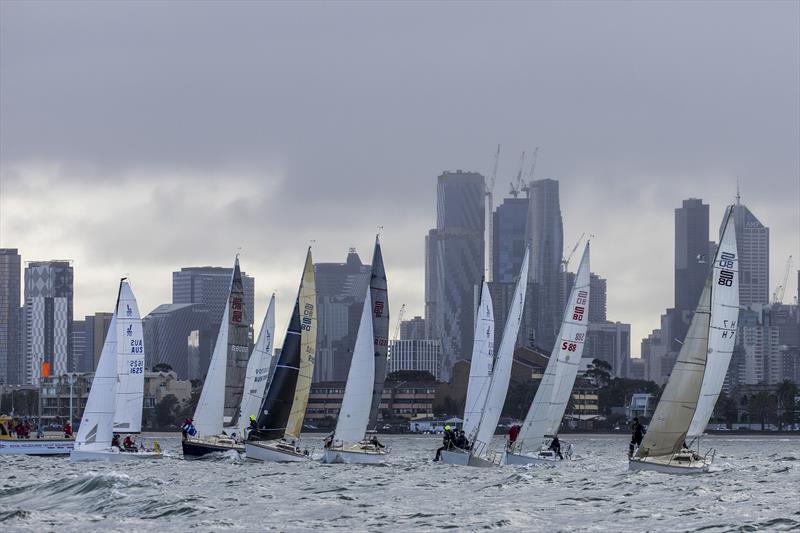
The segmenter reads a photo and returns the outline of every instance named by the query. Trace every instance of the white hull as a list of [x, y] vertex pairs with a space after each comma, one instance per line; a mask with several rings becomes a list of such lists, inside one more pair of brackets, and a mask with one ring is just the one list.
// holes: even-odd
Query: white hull
[[115, 448], [110, 450], [73, 450], [70, 455], [70, 462], [87, 461], [121, 462], [137, 460], [159, 459], [163, 457], [161, 453], [147, 451], [127, 452], [122, 452]]
[[269, 462], [303, 462], [311, 460], [311, 456], [293, 450], [291, 446], [280, 441], [254, 442], [249, 441], [245, 443], [245, 451], [247, 459]]
[[646, 470], [669, 474], [686, 475], [708, 473], [712, 461], [701, 459], [688, 461], [684, 463], [671, 462], [667, 460], [659, 460], [633, 458], [629, 460], [629, 471], [642, 471]]
[[548, 457], [537, 455], [531, 455], [511, 453], [506, 451], [503, 455], [502, 464], [512, 466], [535, 464], [541, 464], [553, 466], [557, 466], [565, 461], [553, 456]]
[[10, 439], [8, 440], [0, 440], [0, 455], [19, 455], [23, 454], [30, 455], [68, 455], [73, 450], [74, 444], [74, 440], [68, 439]]
[[455, 465], [479, 467], [494, 467], [499, 465], [491, 461], [472, 456], [466, 451], [445, 450], [441, 452], [442, 463]]
[[323, 456], [323, 462], [330, 464], [334, 463], [355, 464], [376, 464], [384, 462], [388, 452], [382, 451], [355, 449], [346, 449], [338, 448], [336, 449], [326, 449]]

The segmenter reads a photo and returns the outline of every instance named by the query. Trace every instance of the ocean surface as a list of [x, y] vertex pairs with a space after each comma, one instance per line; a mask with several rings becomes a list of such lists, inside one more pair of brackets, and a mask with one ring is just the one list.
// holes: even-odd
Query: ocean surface
[[[677, 476], [648, 472], [627, 472], [627, 436], [566, 435], [564, 441], [573, 443], [577, 459], [560, 466], [501, 467], [490, 469], [462, 467], [430, 462], [442, 438], [435, 436], [380, 436], [392, 451], [386, 466], [258, 463], [249, 462], [232, 453], [201, 460], [183, 460], [178, 436], [158, 436], [166, 456], [160, 461], [114, 464], [68, 462], [68, 458], [13, 456], [0, 457], [0, 531], [304, 531], [313, 530], [370, 531], [497, 530], [520, 531], [800, 531], [800, 437], [713, 436], [702, 443], [718, 450], [711, 473], [693, 476]], [[317, 456], [321, 453], [321, 435], [307, 439]]]

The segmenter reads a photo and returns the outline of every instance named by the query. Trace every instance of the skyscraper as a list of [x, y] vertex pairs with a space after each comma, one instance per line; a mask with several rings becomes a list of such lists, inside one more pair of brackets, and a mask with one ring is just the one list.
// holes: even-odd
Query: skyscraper
[[563, 255], [563, 224], [560, 208], [558, 180], [544, 179], [530, 182], [528, 218], [526, 239], [530, 247], [530, 256], [529, 279], [536, 287], [538, 314], [536, 321], [536, 345], [548, 348], [553, 344], [559, 328], [563, 311], [561, 292], [561, 263]]
[[21, 365], [18, 340], [20, 327], [19, 320], [21, 267], [21, 259], [17, 249], [0, 249], [0, 383], [9, 384], [19, 384], [23, 382], [20, 373]]
[[747, 207], [741, 204], [737, 194], [737, 203], [732, 207], [739, 257], [740, 281], [739, 279], [740, 303], [741, 307], [747, 307], [753, 304], [768, 304], [770, 300], [769, 285], [769, 228], [765, 227], [752, 213]]
[[514, 283], [520, 271], [521, 265], [525, 253], [526, 239], [526, 230], [528, 219], [528, 212], [529, 198], [506, 198], [497, 208], [493, 214], [493, 246], [492, 250], [493, 254], [492, 260], [493, 264], [493, 282]]
[[317, 350], [313, 378], [313, 382], [328, 381], [345, 381], [347, 378], [365, 296], [370, 279], [371, 264], [363, 264], [355, 249], [351, 247], [344, 263], [318, 263], [314, 265], [318, 312], [317, 333]]
[[709, 206], [700, 199], [693, 198], [682, 201], [682, 207], [675, 209], [675, 267], [673, 329], [671, 343], [672, 350], [678, 351], [687, 331], [709, 272]]
[[71, 336], [73, 312], [73, 269], [69, 261], [64, 260], [28, 262], [25, 271], [25, 286], [24, 291], [26, 331], [25, 353], [26, 371], [26, 383], [37, 385], [44, 371], [54, 376], [72, 370]]
[[454, 172], [445, 172], [437, 178], [437, 226], [435, 231], [431, 231], [426, 240], [426, 314], [429, 325], [429, 337], [442, 341], [443, 358], [441, 375], [445, 379], [449, 379], [452, 367], [458, 360], [470, 358], [473, 335], [474, 307], [474, 286], [479, 283], [484, 274], [485, 192], [485, 178], [479, 173], [458, 171]]
[[146, 360], [146, 367], [152, 369], [155, 364], [165, 363], [171, 366], [180, 379], [204, 379], [210, 360], [217, 332], [211, 330], [211, 317], [208, 308], [201, 304], [162, 304], [149, 313], [143, 320], [144, 340]]

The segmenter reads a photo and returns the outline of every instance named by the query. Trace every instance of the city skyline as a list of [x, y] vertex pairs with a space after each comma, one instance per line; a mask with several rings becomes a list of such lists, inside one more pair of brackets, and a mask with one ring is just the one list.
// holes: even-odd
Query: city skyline
[[[19, 249], [23, 261], [71, 258], [75, 269], [75, 318], [111, 310], [118, 279], [128, 274], [145, 314], [170, 299], [171, 272], [185, 265], [229, 266], [240, 246], [242, 267], [256, 279], [256, 323], [273, 289], [278, 291], [277, 329], [280, 341], [300, 274], [305, 246], [313, 239], [316, 262], [338, 261], [351, 245], [365, 258], [381, 225], [393, 317], [404, 303], [409, 316], [424, 315], [424, 236], [435, 223], [436, 176], [459, 168], [490, 176], [496, 143], [503, 145], [493, 203], [500, 205], [517, 170], [519, 152], [540, 147], [535, 177], [559, 180], [566, 252], [583, 232], [595, 234], [591, 269], [608, 280], [608, 316], [631, 323], [633, 354], [673, 301], [673, 211], [688, 197], [709, 203], [712, 241], [726, 205], [734, 204], [738, 181], [743, 203], [770, 231], [770, 297], [790, 253], [800, 261], [798, 197], [798, 39], [792, 25], [799, 12], [794, 4], [734, 4], [720, 11], [708, 5], [680, 6], [606, 4], [577, 7], [542, 3], [528, 5], [464, 6], [454, 12], [435, 4], [423, 20], [402, 5], [357, 8], [374, 23], [360, 26], [334, 6], [314, 5], [328, 16], [310, 17], [305, 6], [253, 5], [249, 14], [198, 6], [194, 23], [177, 43], [168, 30], [182, 17], [175, 4], [159, 4], [156, 17], [134, 4], [117, 4], [126, 11], [125, 24], [101, 5], [86, 19], [56, 4], [4, 4], [0, 53], [6, 74], [0, 83], [0, 247]], [[285, 21], [334, 20], [354, 37], [347, 40], [324, 24], [298, 41]], [[429, 61], [407, 62], [395, 41], [400, 22], [418, 35], [410, 52]], [[489, 50], [468, 36], [482, 33], [487, 12], [505, 37]], [[240, 27], [227, 43], [207, 43], [204, 38], [219, 23]], [[615, 53], [641, 31], [651, 36], [646, 52]], [[441, 25], [458, 25], [452, 46], [440, 45]], [[93, 72], [102, 72], [114, 91], [97, 90]], [[137, 224], [114, 231], [120, 213]], [[288, 86], [249, 67], [294, 80]], [[55, 90], [68, 96], [55, 103], [42, 92]], [[797, 294], [794, 268], [785, 294]], [[718, 29], [711, 43], [702, 28], [708, 24]], [[226, 77], [235, 78], [242, 89], [230, 90]], [[77, 74], [66, 79], [60, 74], [65, 66]], [[315, 55], [319, 41], [331, 52]], [[682, 24], [689, 12], [698, 25]], [[220, 79], [206, 77], [209, 71], [221, 71]], [[744, 44], [741, 34], [758, 35]], [[477, 65], [489, 75], [474, 76]], [[310, 48], [284, 46], [309, 42]]]

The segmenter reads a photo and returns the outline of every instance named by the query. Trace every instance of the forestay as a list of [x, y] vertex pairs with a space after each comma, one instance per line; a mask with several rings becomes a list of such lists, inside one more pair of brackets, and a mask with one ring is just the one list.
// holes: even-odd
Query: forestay
[[346, 384], [345, 391], [335, 430], [334, 440], [339, 443], [358, 443], [364, 438], [369, 418], [372, 396], [372, 389], [374, 378], [374, 358], [373, 349], [372, 314], [370, 306], [369, 287], [366, 294], [351, 363]]
[[272, 294], [257, 341], [249, 360], [245, 381], [243, 398], [238, 421], [239, 435], [245, 435], [245, 430], [250, 426], [250, 416], [256, 416], [263, 400], [264, 393], [269, 379], [269, 374], [273, 353], [273, 345], [275, 325], [275, 294]]
[[711, 276], [708, 276], [695, 313], [673, 369], [637, 454], [639, 458], [671, 455], [681, 450], [696, 409], [707, 362], [711, 295]]
[[[114, 334], [117, 338], [116, 349], [116, 357], [118, 377], [115, 399], [114, 432], [139, 433], [141, 428], [144, 388], [144, 380], [145, 356], [143, 340], [143, 330], [137, 303], [128, 282], [123, 280], [120, 285], [119, 297]], [[113, 330], [109, 329], [109, 335]]]
[[709, 341], [708, 358], [698, 404], [688, 432], [689, 436], [697, 436], [703, 433], [712, 414], [724, 382], [734, 347], [739, 311], [739, 280], [738, 257], [733, 210], [729, 208], [724, 222], [720, 245], [715, 255], [713, 267], [713, 288], [711, 298], [711, 321], [709, 333]]
[[519, 277], [516, 284], [513, 300], [510, 307], [502, 338], [492, 373], [483, 414], [480, 420], [476, 439], [473, 443], [473, 455], [480, 458], [486, 457], [488, 450], [489, 444], [497, 426], [507, 394], [513, 361], [513, 354], [523, 313], [527, 288], [529, 259], [529, 249], [526, 248]]
[[564, 313], [559, 333], [541, 382], [518, 436], [516, 446], [520, 450], [538, 449], [546, 435], [553, 435], [557, 434], [573, 388], [582, 355], [587, 330], [590, 293], [590, 246], [587, 241]]
[[475, 440], [479, 422], [485, 406], [494, 363], [494, 317], [491, 296], [487, 284], [483, 281], [481, 287], [481, 294], [476, 316], [476, 322], [469, 378], [467, 390], [464, 416], [463, 429], [470, 441]]

